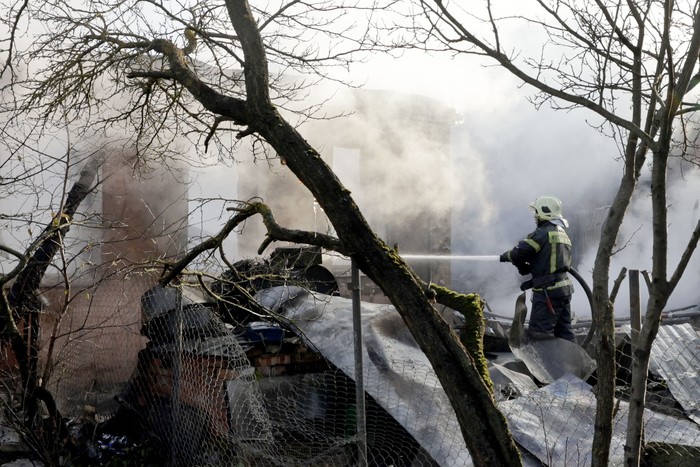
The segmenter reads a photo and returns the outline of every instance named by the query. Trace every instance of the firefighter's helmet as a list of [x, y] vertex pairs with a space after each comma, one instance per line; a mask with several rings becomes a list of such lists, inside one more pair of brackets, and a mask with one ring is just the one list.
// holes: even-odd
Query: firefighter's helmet
[[539, 221], [551, 221], [557, 219], [563, 219], [562, 208], [562, 203], [557, 197], [551, 196], [540, 196], [528, 206], [535, 212], [535, 218]]

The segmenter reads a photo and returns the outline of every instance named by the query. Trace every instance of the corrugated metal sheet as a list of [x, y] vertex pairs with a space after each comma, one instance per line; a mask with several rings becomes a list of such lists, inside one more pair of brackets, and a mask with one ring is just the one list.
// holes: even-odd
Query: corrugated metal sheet
[[[517, 442], [538, 458], [544, 464], [554, 466], [591, 466], [596, 401], [591, 386], [570, 374], [547, 386], [510, 401], [500, 403], [499, 407], [506, 416], [513, 435]], [[646, 442], [660, 442], [690, 446], [700, 446], [700, 429], [692, 422], [657, 413], [647, 409], [644, 414]], [[623, 465], [624, 451], [629, 405], [625, 402], [620, 402], [613, 421], [613, 434], [611, 442], [610, 465]]]
[[[679, 324], [677, 325], [661, 326], [652, 348], [649, 368], [651, 372], [664, 378], [667, 382], [669, 390], [673, 396], [684, 409], [688, 417], [700, 424], [700, 338], [694, 328], [689, 324]], [[621, 328], [630, 336], [631, 328], [628, 324]]]
[[567, 374], [572, 374], [581, 379], [587, 379], [594, 372], [596, 367], [595, 362], [581, 347], [574, 343], [563, 339], [548, 339], [544, 340], [531, 340], [524, 343], [519, 347], [511, 346], [513, 355], [524, 362], [534, 377], [541, 382], [548, 384]]

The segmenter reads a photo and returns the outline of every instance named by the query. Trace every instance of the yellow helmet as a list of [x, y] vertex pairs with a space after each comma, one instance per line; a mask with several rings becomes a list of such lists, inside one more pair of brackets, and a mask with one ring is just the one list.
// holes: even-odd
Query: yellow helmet
[[539, 221], [551, 221], [557, 219], [561, 219], [565, 224], [569, 224], [563, 218], [561, 201], [557, 197], [551, 196], [540, 196], [528, 206], [535, 212], [535, 218]]

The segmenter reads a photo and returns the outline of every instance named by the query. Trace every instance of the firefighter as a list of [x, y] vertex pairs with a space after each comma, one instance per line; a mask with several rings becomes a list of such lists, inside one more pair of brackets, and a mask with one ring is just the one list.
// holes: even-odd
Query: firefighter
[[571, 242], [565, 230], [568, 226], [568, 221], [562, 217], [562, 202], [555, 196], [541, 196], [528, 206], [534, 211], [537, 228], [512, 249], [500, 255], [500, 262], [511, 262], [518, 270], [521, 275], [532, 274], [532, 279], [523, 283], [521, 290], [532, 288], [532, 310], [527, 333], [530, 338], [539, 339], [558, 337], [572, 341], [575, 339], [571, 324], [571, 296], [573, 292], [573, 284], [567, 272], [571, 264]]

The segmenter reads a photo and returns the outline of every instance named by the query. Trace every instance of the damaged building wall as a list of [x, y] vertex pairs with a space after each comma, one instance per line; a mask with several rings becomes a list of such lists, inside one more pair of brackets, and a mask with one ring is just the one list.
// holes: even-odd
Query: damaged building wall
[[174, 258], [183, 253], [187, 243], [188, 209], [187, 203], [188, 177], [184, 167], [171, 163], [167, 167], [159, 165], [146, 172], [135, 172], [137, 154], [128, 150], [116, 151], [108, 156], [102, 166], [102, 214], [104, 226], [102, 249], [102, 264], [118, 262], [124, 264], [145, 262], [157, 259]]

